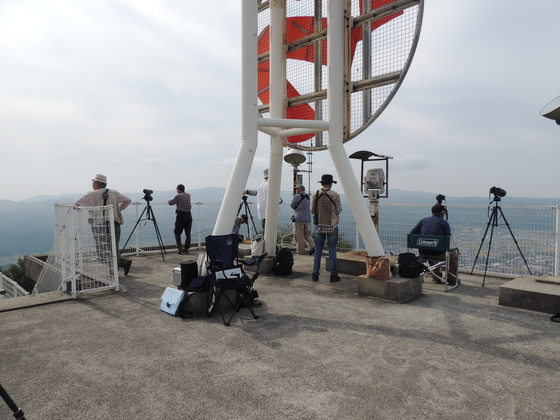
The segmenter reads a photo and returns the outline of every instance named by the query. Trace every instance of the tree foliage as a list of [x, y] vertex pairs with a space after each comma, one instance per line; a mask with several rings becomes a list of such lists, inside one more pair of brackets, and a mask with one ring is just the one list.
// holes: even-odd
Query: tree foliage
[[10, 264], [8, 268], [3, 271], [0, 267], [0, 271], [12, 280], [19, 284], [23, 288], [28, 292], [31, 293], [35, 285], [35, 281], [27, 276], [25, 274], [25, 262], [23, 257], [19, 258], [16, 264]]

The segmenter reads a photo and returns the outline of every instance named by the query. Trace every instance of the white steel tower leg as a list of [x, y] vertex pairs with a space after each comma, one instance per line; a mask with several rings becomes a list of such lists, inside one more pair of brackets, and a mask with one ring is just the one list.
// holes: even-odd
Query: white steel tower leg
[[[286, 86], [284, 41], [285, 11], [285, 0], [270, 0], [270, 81], [269, 85], [270, 91], [270, 118], [284, 118], [284, 101]], [[281, 180], [283, 156], [282, 139], [278, 136], [270, 136], [270, 155], [268, 188], [265, 229], [265, 251], [270, 255], [276, 255], [277, 230], [279, 209], [279, 200], [281, 188]]]
[[221, 235], [231, 233], [237, 210], [246, 186], [258, 144], [257, 112], [257, 95], [258, 91], [257, 84], [258, 75], [257, 68], [258, 5], [257, 0], [242, 0], [242, 133], [241, 144], [218, 216], [212, 235]]
[[351, 166], [350, 161], [343, 144], [344, 126], [344, 96], [345, 83], [344, 76], [345, 48], [345, 25], [344, 16], [346, 1], [340, 0], [329, 0], [328, 5], [328, 38], [327, 42], [328, 60], [328, 105], [329, 133], [327, 146], [348, 201], [357, 224], [358, 229], [364, 242], [368, 255], [375, 256], [384, 255], [384, 250], [370, 216]]

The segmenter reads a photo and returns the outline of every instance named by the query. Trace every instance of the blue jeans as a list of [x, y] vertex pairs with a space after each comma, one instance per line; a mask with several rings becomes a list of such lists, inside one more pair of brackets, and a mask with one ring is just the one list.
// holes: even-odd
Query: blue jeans
[[322, 251], [324, 247], [325, 239], [327, 239], [328, 250], [329, 254], [330, 270], [331, 276], [338, 276], [337, 257], [336, 249], [338, 240], [338, 227], [336, 227], [333, 232], [327, 234], [319, 232], [317, 228], [315, 230], [315, 244], [314, 265], [312, 274], [319, 274], [321, 263]]

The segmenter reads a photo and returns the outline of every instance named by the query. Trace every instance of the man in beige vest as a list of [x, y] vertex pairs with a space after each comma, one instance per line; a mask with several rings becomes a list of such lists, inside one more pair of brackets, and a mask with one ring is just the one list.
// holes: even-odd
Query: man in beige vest
[[[82, 206], [104, 206], [112, 204], [113, 209], [115, 232], [115, 242], [117, 250], [117, 259], [119, 267], [123, 267], [125, 276], [127, 275], [133, 262], [124, 258], [120, 259], [119, 244], [121, 230], [121, 226], [124, 222], [121, 212], [123, 210], [131, 204], [132, 200], [115, 190], [107, 189], [107, 177], [98, 173], [92, 180], [92, 185], [93, 191], [88, 192], [86, 195], [76, 201], [75, 205]], [[97, 241], [100, 236], [95, 234], [96, 225], [91, 227], [94, 231], [94, 236]]]

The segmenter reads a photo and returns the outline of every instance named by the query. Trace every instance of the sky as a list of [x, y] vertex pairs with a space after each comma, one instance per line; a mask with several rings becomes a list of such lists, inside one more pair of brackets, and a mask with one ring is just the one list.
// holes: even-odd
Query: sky
[[[0, 170], [0, 199], [20, 200], [42, 194], [51, 195], [86, 193], [91, 187], [91, 179], [98, 173], [107, 175], [110, 187], [124, 193], [151, 190], [172, 190], [181, 182], [188, 189], [227, 186], [241, 139], [241, 0], [214, 0], [209, 8], [206, 2], [167, 0], [3, 0], [0, 4]], [[558, 174], [560, 126], [540, 115], [540, 110], [560, 94], [560, 59], [557, 36], [559, 0], [534, 0], [530, 3], [501, 0], [427, 0], [421, 34], [414, 59], [400, 90], [379, 118], [361, 134], [344, 145], [348, 154], [362, 149], [393, 157], [389, 164], [389, 188], [455, 196], [487, 196], [490, 188], [497, 185], [516, 197], [560, 197]], [[269, 138], [261, 133], [247, 188], [256, 190], [268, 165]], [[328, 151], [313, 153], [312, 189], [323, 173], [335, 173]], [[283, 165], [282, 190], [291, 190], [291, 166]], [[358, 177], [360, 165], [356, 160], [353, 166]]]

